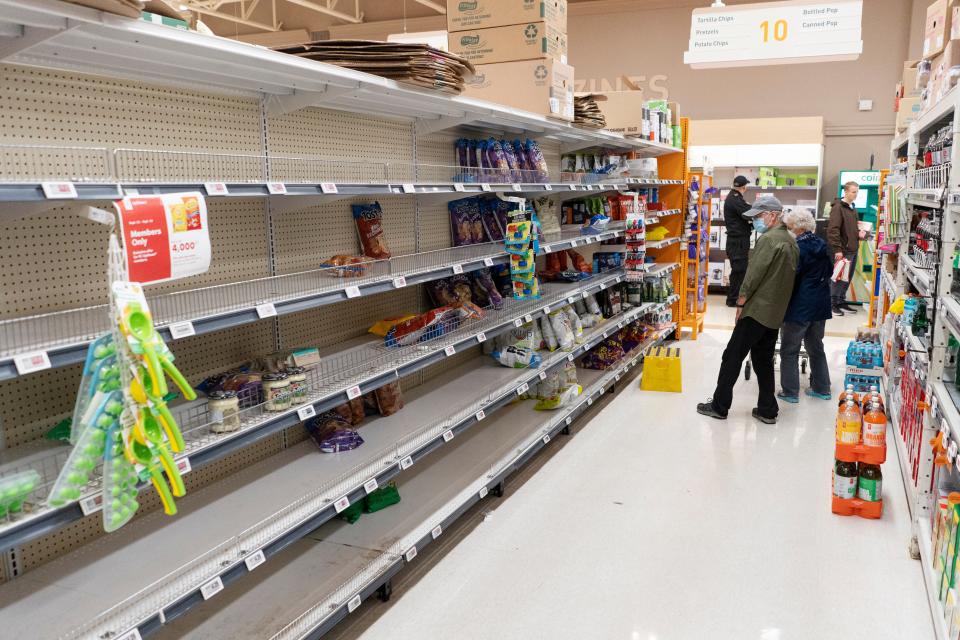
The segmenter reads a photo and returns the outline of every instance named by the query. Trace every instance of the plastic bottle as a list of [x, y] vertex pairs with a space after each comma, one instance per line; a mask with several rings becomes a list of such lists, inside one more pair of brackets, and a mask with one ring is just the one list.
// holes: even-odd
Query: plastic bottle
[[882, 500], [882, 473], [879, 465], [861, 464], [858, 482], [857, 496], [862, 500], [870, 502], [876, 502]]
[[833, 475], [833, 495], [839, 498], [846, 499], [850, 499], [855, 498], [857, 494], [858, 478], [857, 463], [836, 460]]
[[849, 400], [839, 409], [836, 424], [836, 442], [842, 444], [859, 444], [862, 424], [861, 416], [861, 412], [853, 400]]
[[863, 416], [862, 440], [864, 445], [874, 447], [884, 447], [887, 427], [887, 422], [885, 414], [881, 411], [878, 403], [872, 402]]
[[854, 402], [859, 403], [859, 396], [854, 390], [854, 384], [847, 384], [845, 391], [840, 394], [838, 406], [842, 407], [849, 400], [853, 400]]

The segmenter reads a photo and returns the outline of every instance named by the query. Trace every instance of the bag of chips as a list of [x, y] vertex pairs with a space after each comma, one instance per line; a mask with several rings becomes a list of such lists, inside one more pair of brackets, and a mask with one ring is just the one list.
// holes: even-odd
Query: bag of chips
[[458, 300], [458, 296], [454, 293], [451, 281], [445, 278], [426, 282], [425, 287], [429, 296], [435, 306], [453, 306]]
[[379, 411], [382, 416], [389, 416], [394, 414], [401, 410], [404, 406], [400, 385], [399, 381], [395, 381], [382, 386], [375, 390], [376, 399]]
[[336, 453], [354, 449], [362, 445], [364, 441], [359, 434], [351, 428], [351, 424], [334, 413], [326, 412], [305, 423], [308, 433], [323, 453]]
[[406, 315], [389, 318], [386, 318], [374, 324], [368, 329], [368, 333], [382, 337], [385, 337], [391, 328], [400, 323], [412, 319], [417, 316], [411, 314], [406, 314]]
[[574, 339], [577, 344], [581, 344], [584, 340], [583, 335], [583, 326], [579, 317], [571, 306], [567, 306], [561, 311], [567, 315], [567, 316], [573, 331]]
[[548, 317], [547, 316], [543, 316], [534, 322], [538, 322], [540, 326], [540, 330], [543, 337], [543, 341], [544, 347], [550, 351], [554, 351], [558, 348], [559, 344], [557, 336]]
[[559, 310], [553, 311], [549, 314], [549, 322], [555, 334], [560, 350], [569, 351], [573, 349], [576, 341], [572, 325], [567, 314]]
[[362, 256], [340, 255], [335, 255], [320, 263], [320, 268], [325, 269], [324, 275], [332, 277], [359, 277], [364, 274], [365, 264], [370, 262], [369, 258]]
[[504, 306], [504, 301], [493, 279], [489, 269], [484, 268], [472, 273], [472, 277], [475, 283], [483, 287], [489, 301], [489, 305], [496, 309], [500, 309]]
[[382, 212], [379, 202], [371, 204], [356, 204], [352, 205], [353, 216], [357, 227], [364, 255], [378, 260], [389, 259], [391, 255], [387, 247], [382, 224]]
[[[482, 242], [483, 234], [482, 220], [479, 207], [478, 199], [473, 197], [454, 200], [448, 203], [448, 210], [450, 214], [451, 234], [453, 246], [462, 246]], [[475, 235], [479, 235], [479, 240], [475, 240]], [[475, 225], [479, 231], [475, 233]]]
[[506, 367], [517, 368], [535, 368], [539, 367], [542, 361], [538, 353], [532, 350], [514, 346], [508, 346], [501, 350], [495, 351], [490, 355], [501, 364]]

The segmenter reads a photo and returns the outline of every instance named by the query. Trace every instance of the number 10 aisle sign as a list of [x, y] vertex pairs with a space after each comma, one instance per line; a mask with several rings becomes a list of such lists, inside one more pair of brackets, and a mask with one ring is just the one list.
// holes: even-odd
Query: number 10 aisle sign
[[789, 1], [694, 9], [692, 16], [689, 49], [684, 55], [684, 62], [694, 68], [710, 68], [855, 60], [861, 55], [863, 47], [861, 32], [862, 0], [794, 0]]

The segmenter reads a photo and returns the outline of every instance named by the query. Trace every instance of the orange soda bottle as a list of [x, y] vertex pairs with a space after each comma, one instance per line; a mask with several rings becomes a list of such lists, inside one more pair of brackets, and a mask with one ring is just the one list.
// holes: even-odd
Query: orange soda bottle
[[859, 444], [861, 435], [862, 424], [861, 413], [855, 402], [850, 398], [838, 411], [836, 423], [836, 442], [842, 444]]
[[847, 401], [851, 400], [859, 405], [860, 401], [859, 395], [855, 392], [852, 384], [847, 386], [846, 390], [841, 393], [839, 399], [839, 406], [842, 408]]
[[863, 417], [863, 428], [862, 432], [863, 442], [865, 446], [881, 447], [885, 446], [885, 441], [887, 426], [887, 420], [884, 412], [880, 409], [880, 405], [876, 402], [872, 402]]

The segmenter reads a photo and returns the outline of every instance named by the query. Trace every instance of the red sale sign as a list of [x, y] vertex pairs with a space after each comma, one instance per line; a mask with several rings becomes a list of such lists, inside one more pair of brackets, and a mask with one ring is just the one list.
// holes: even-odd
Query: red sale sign
[[179, 194], [167, 194], [152, 196], [130, 196], [114, 203], [120, 218], [129, 281], [145, 284], [177, 279], [205, 272], [209, 269], [211, 252], [205, 200], [201, 194], [192, 192]]

